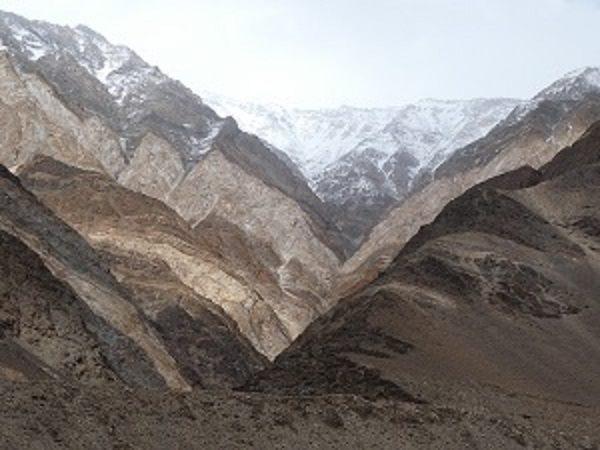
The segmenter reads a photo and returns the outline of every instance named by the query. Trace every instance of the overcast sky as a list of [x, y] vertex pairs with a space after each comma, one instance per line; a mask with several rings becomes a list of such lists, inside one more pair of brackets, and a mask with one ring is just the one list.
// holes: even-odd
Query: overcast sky
[[600, 65], [600, 0], [169, 0], [0, 0], [0, 9], [15, 12], [32, 19], [40, 19], [66, 25], [86, 24], [115, 43], [125, 44], [169, 75], [180, 80], [196, 91], [209, 90], [240, 99], [307, 107], [348, 105], [359, 106], [381, 106], [400, 105], [422, 98], [458, 99], [497, 96], [527, 98], [563, 74], [579, 67]]

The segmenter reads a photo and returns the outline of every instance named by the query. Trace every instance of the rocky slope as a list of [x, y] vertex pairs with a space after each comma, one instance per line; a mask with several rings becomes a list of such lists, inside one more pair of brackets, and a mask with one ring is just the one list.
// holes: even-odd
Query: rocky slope
[[595, 375], [600, 369], [600, 213], [600, 123], [593, 126], [577, 143], [561, 152], [540, 170], [524, 167], [475, 186], [448, 204], [430, 225], [423, 227], [379, 278], [352, 297], [341, 301], [335, 308], [313, 324], [292, 347], [277, 358], [275, 366], [257, 377], [248, 388], [272, 392], [310, 394], [337, 392], [438, 403], [451, 401], [473, 406], [485, 400], [490, 408], [498, 407], [499, 393], [598, 407], [600, 403], [600, 382]]
[[[4, 48], [0, 53], [0, 114], [2, 118], [0, 161], [14, 171], [23, 172], [35, 165], [37, 156], [44, 155], [75, 168], [107, 175], [122, 186], [162, 201], [181, 216], [193, 230], [215, 230], [210, 224], [221, 223], [243, 237], [247, 248], [268, 248], [265, 272], [270, 284], [260, 295], [242, 295], [216, 301], [228, 310], [246, 335], [260, 351], [272, 357], [298, 335], [311, 320], [331, 306], [334, 278], [348, 247], [329, 218], [322, 203], [285, 160], [269, 149], [257, 138], [240, 131], [233, 119], [222, 119], [185, 87], [146, 63], [129, 49], [112, 45], [96, 33], [84, 27], [71, 28], [30, 21], [4, 12], [0, 17], [0, 35]], [[244, 269], [237, 261], [238, 281], [243, 280], [240, 292], [257, 292], [254, 274], [241, 275]], [[108, 191], [90, 192], [91, 187], [105, 188], [102, 183], [92, 183], [84, 191], [99, 198]], [[67, 222], [75, 217], [65, 207], [56, 210]], [[137, 248], [139, 254], [155, 260], [152, 251]], [[95, 236], [83, 234], [93, 242]], [[187, 287], [194, 282], [183, 280]]]
[[338, 223], [355, 244], [359, 244], [365, 232], [377, 223], [383, 213], [392, 205], [405, 197], [413, 184], [413, 180], [420, 171], [435, 168], [454, 151], [483, 136], [495, 125], [509, 114], [521, 102], [509, 99], [480, 99], [465, 101], [424, 100], [415, 104], [397, 108], [366, 109], [347, 107], [319, 110], [304, 110], [239, 102], [207, 92], [204, 100], [221, 114], [233, 116], [245, 130], [256, 134], [287, 154], [303, 172], [321, 199], [333, 208], [347, 213], [336, 217]]
[[[449, 206], [434, 224], [414, 240], [379, 281], [354, 299], [347, 300], [319, 322], [253, 386], [270, 393], [212, 393], [198, 390], [185, 394], [128, 389], [105, 383], [102, 369], [97, 376], [101, 384], [91, 389], [84, 385], [46, 380], [65, 366], [72, 372], [74, 359], [59, 357], [51, 368], [53, 350], [67, 348], [81, 368], [71, 337], [83, 346], [91, 368], [97, 353], [86, 348], [85, 329], [77, 319], [81, 308], [77, 291], [68, 295], [55, 276], [65, 277], [74, 267], [51, 274], [40, 266], [46, 263], [9, 233], [17, 230], [33, 232], [34, 249], [47, 243], [46, 259], [76, 235], [53, 217], [19, 186], [13, 176], [2, 171], [2, 248], [10, 269], [2, 268], [15, 302], [2, 305], [22, 305], [21, 320], [13, 321], [14, 311], [2, 311], [0, 413], [0, 446], [40, 448], [196, 447], [223, 448], [459, 448], [595, 448], [600, 444], [597, 383], [598, 321], [600, 310], [597, 300], [600, 259], [599, 222], [600, 130], [596, 129], [582, 143], [563, 153], [541, 171], [525, 169], [478, 187]], [[76, 184], [82, 170], [52, 175], [52, 170], [70, 170], [46, 159], [39, 159], [25, 172], [30, 182], [51, 197], [53, 183]], [[83, 242], [76, 245], [77, 252], [60, 252], [74, 261], [76, 269], [95, 274], [86, 261], [93, 253]], [[129, 286], [136, 284], [132, 255], [116, 273], [122, 284], [129, 275]], [[111, 184], [105, 177], [89, 172], [86, 183]], [[27, 352], [14, 341], [30, 338], [35, 354]], [[61, 299], [39, 308], [40, 296], [49, 290], [49, 299]], [[161, 273], [143, 264], [139, 268], [143, 277]], [[26, 378], [35, 380], [27, 383], [5, 382]], [[13, 221], [14, 208], [22, 210]], [[108, 249], [105, 260], [114, 261]]]
[[[221, 152], [232, 161], [244, 165], [244, 169], [264, 183], [293, 198], [320, 225], [327, 225], [322, 205], [304, 182], [276, 155], [254, 138], [239, 131], [235, 122], [230, 119], [222, 119], [197, 96], [179, 82], [171, 79], [154, 66], [149, 65], [131, 50], [125, 47], [113, 45], [97, 33], [83, 26], [72, 28], [28, 20], [9, 13], [0, 13], [0, 40], [19, 74], [31, 85], [41, 78], [70, 111], [60, 111], [61, 117], [57, 117], [56, 105], [46, 98], [46, 111], [51, 118], [71, 127], [76, 134], [93, 134], [87, 130], [81, 130], [81, 124], [94, 119], [110, 130], [102, 129], [96, 132], [105, 134], [101, 143], [95, 142], [83, 146], [101, 161], [104, 169], [124, 184], [138, 188], [148, 194], [164, 199], [213, 148], [216, 143], [221, 144]], [[48, 96], [48, 92], [31, 92], [41, 104], [41, 95]], [[158, 166], [155, 161], [163, 159], [165, 166]], [[30, 73], [38, 76], [26, 77]], [[38, 90], [49, 90], [39, 86]]]
[[340, 282], [340, 292], [347, 293], [373, 279], [391, 260], [420, 227], [432, 221], [447, 203], [478, 183], [500, 174], [525, 165], [538, 168], [553, 158], [559, 150], [575, 142], [600, 115], [600, 85], [597, 80], [600, 69], [587, 69], [566, 76], [538, 94], [532, 100], [517, 108], [484, 137], [458, 150], [434, 170], [421, 172], [412, 192], [400, 205], [389, 212], [386, 216], [372, 231], [361, 247], [343, 267]]
[[[23, 188], [19, 180], [2, 167], [0, 171], [0, 186], [1, 296], [2, 377], [17, 379], [71, 378], [78, 381], [100, 383], [117, 380], [134, 387], [188, 389], [192, 386], [219, 387], [239, 385], [253, 372], [264, 366], [265, 362], [220, 309], [192, 292], [188, 292], [157, 262], [153, 268], [144, 259], [135, 266], [135, 255], [128, 255], [127, 270], [143, 272], [138, 279], [132, 276], [122, 282], [112, 272], [125, 279], [114, 261], [94, 249], [78, 234]], [[135, 284], [152, 279], [162, 288]]]
[[[288, 294], [281, 288], [278, 270], [282, 262], [269, 244], [250, 237], [242, 230], [214, 215], [193, 228], [174, 211], [161, 202], [123, 187], [106, 175], [71, 167], [46, 157], [38, 157], [20, 171], [23, 183], [57, 214], [74, 227], [108, 260], [112, 270], [125, 285], [146, 295], [148, 303], [143, 306], [148, 314], [154, 317], [174, 302], [190, 314], [194, 313], [195, 305], [216, 309], [222, 308], [237, 324], [242, 332], [262, 354], [273, 357], [287, 346], [294, 335], [301, 331], [299, 323], [307, 323], [321, 310], [317, 298], [312, 299], [307, 292], [302, 300]], [[220, 357], [236, 361], [236, 354], [224, 354]], [[218, 333], [218, 325], [214, 331], [207, 325], [208, 332]]]

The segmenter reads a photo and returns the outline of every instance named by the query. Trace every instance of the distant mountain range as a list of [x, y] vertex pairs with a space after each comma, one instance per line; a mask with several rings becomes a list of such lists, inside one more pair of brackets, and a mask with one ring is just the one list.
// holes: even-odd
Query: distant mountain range
[[211, 93], [203, 93], [204, 100], [221, 115], [234, 117], [242, 129], [255, 134], [286, 154], [296, 163], [319, 197], [334, 210], [343, 210], [345, 214], [338, 223], [357, 245], [389, 208], [407, 196], [415, 179], [421, 171], [434, 169], [456, 150], [483, 136], [523, 101], [509, 99], [481, 99], [462, 101], [424, 100], [413, 105], [392, 108], [372, 109], [345, 107], [335, 109], [305, 110], [242, 102]]

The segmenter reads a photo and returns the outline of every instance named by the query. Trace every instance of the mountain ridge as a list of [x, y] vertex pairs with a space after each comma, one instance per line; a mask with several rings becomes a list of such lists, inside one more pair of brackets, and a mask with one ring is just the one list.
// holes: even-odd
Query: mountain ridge
[[[266, 260], [270, 283], [264, 291], [256, 281], [256, 273], [240, 277], [243, 294], [228, 302], [229, 311], [256, 347], [273, 359], [310, 321], [333, 303], [333, 282], [341, 260], [346, 259], [348, 246], [328, 215], [324, 206], [300, 176], [281, 158], [254, 136], [241, 132], [233, 119], [220, 118], [193, 93], [122, 47], [112, 47], [96, 33], [87, 37], [85, 28], [61, 27], [4, 14], [0, 16], [0, 37], [7, 48], [1, 54], [0, 114], [4, 120], [0, 161], [13, 170], [26, 173], [40, 154], [80, 169], [106, 175], [123, 187], [159, 200], [186, 220], [191, 228], [212, 230], [198, 223], [209, 218], [213, 223], [227, 223], [232, 233], [244, 232], [245, 242], [237, 241], [248, 248], [270, 246], [276, 256]], [[185, 283], [204, 292], [199, 283], [200, 274], [208, 266], [197, 260], [200, 268], [194, 275], [187, 253], [171, 247], [166, 263], [174, 265]], [[109, 51], [124, 52], [127, 59], [119, 69], [110, 64], [103, 79], [130, 77], [124, 95], [111, 90], [96, 77], [105, 66], [104, 54]], [[103, 210], [120, 209], [119, 201], [129, 201], [130, 192], [116, 199], [117, 186], [103, 181], [90, 184], [102, 190], [89, 193]], [[226, 277], [225, 262], [211, 258], [209, 273], [216, 273], [219, 281]], [[65, 205], [56, 210], [66, 222], [79, 217]], [[49, 202], [54, 199], [52, 192], [42, 190], [38, 194]], [[153, 260], [155, 250], [144, 244], [145, 256]], [[39, 47], [43, 44], [52, 50], [43, 55]], [[282, 306], [286, 301], [293, 306], [287, 311]], [[89, 241], [96, 236], [85, 235]]]

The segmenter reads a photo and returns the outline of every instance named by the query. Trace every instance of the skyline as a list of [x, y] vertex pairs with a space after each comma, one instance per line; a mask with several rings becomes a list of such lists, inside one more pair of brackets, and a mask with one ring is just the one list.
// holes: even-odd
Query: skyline
[[547, 85], [569, 72], [583, 67], [600, 65], [595, 46], [600, 40], [600, 0], [494, 0], [490, 1], [410, 0], [330, 0], [318, 1], [268, 0], [172, 1], [108, 0], [100, 4], [68, 0], [42, 1], [2, 0], [0, 9], [22, 15], [29, 19], [44, 20], [62, 25], [87, 25], [114, 43], [128, 46], [148, 62], [197, 92], [210, 91], [240, 100], [308, 108], [348, 106], [367, 107], [399, 106], [425, 98], [460, 99], [483, 97], [530, 98]]

